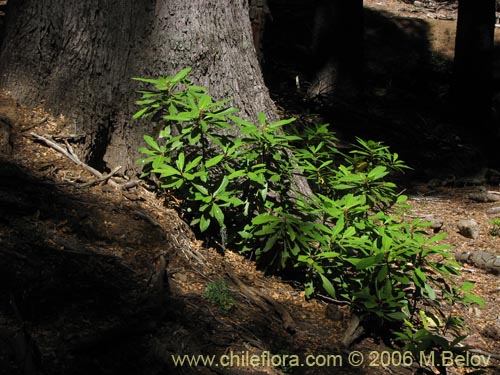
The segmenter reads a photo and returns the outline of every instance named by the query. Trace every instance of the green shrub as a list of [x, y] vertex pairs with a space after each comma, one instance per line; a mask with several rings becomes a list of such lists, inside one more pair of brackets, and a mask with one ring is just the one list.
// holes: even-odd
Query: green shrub
[[489, 232], [491, 236], [500, 236], [500, 219], [498, 218], [491, 220], [491, 223], [492, 227]]
[[229, 311], [235, 306], [235, 302], [231, 296], [231, 294], [226, 282], [222, 281], [214, 281], [207, 284], [204, 295], [213, 305], [224, 311]]
[[[431, 237], [427, 234], [428, 224], [415, 220], [409, 223], [400, 212], [405, 212], [407, 197], [398, 193], [396, 185], [386, 179], [390, 173], [403, 171], [407, 166], [381, 142], [358, 140], [349, 153], [340, 153], [335, 146], [336, 138], [327, 125], [319, 125], [299, 135], [286, 135], [282, 128], [295, 120], [291, 119], [268, 123], [263, 114], [259, 114], [257, 124], [238, 117], [235, 108], [227, 107], [228, 100], [214, 101], [204, 88], [193, 85], [187, 77], [190, 69], [185, 69], [175, 76], [156, 79], [137, 79], [153, 85], [153, 90], [141, 91], [142, 99], [137, 103], [143, 107], [133, 118], [161, 115], [163, 123], [158, 139], [145, 135], [146, 147], [140, 148], [145, 157], [139, 161], [145, 167], [143, 175], [155, 174], [162, 183], [162, 188], [171, 190], [181, 199], [184, 215], [201, 234], [219, 237], [222, 247], [227, 245], [253, 254], [271, 272], [280, 269], [297, 269], [304, 277], [307, 298], [325, 290], [331, 297], [349, 302], [352, 310], [366, 320], [375, 319], [384, 324], [398, 327], [395, 337], [409, 348], [423, 350], [442, 344], [443, 333], [463, 328], [461, 319], [445, 314], [442, 303], [483, 303], [480, 299], [469, 293], [471, 284], [467, 283], [460, 287], [454, 286], [451, 277], [459, 273], [459, 265], [452, 261], [447, 246], [440, 243], [445, 236], [441, 234]], [[307, 179], [313, 190], [312, 196], [304, 196], [294, 188], [297, 178]]]

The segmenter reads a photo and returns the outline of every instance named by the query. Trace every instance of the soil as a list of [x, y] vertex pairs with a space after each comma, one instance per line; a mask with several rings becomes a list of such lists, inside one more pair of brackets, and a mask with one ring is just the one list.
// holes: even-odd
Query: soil
[[[86, 169], [32, 137], [32, 133], [45, 136], [63, 146], [78, 149], [78, 137], [71, 137], [73, 126], [62, 117], [55, 117], [38, 108], [26, 108], [14, 102], [6, 92], [0, 92], [0, 374], [285, 374], [383, 374], [414, 374], [418, 367], [369, 365], [368, 359], [361, 367], [348, 366], [349, 353], [359, 350], [367, 359], [390, 349], [381, 341], [365, 336], [346, 351], [339, 342], [351, 318], [346, 306], [334, 304], [325, 299], [306, 300], [299, 284], [293, 281], [264, 275], [251, 260], [230, 251], [221, 252], [198, 241], [175, 209], [175, 198], [155, 195], [144, 182], [120, 191], [98, 180]], [[493, 228], [487, 209], [499, 206], [499, 202], [475, 202], [470, 195], [484, 190], [500, 192], [498, 185], [488, 185], [492, 180], [459, 179], [441, 175], [423, 183], [416, 180], [406, 181], [411, 207], [408, 217], [434, 216], [445, 222], [440, 230], [449, 236], [441, 242], [453, 245], [452, 253], [483, 250], [500, 256], [500, 237], [489, 234]], [[454, 305], [453, 312], [464, 318], [469, 328], [464, 344], [500, 356], [499, 276], [465, 263], [457, 282], [470, 281], [475, 284], [475, 293], [485, 299], [485, 307]], [[185, 354], [226, 355], [247, 353], [260, 356], [266, 352], [275, 355], [298, 355], [302, 361], [311, 354], [320, 359], [335, 355], [336, 362], [331, 367], [250, 366], [175, 366], [171, 355]], [[385, 12], [397, 12], [399, 18], [419, 17], [428, 20], [427, 12], [415, 11], [415, 5], [392, 1], [365, 1], [367, 7], [383, 7]], [[450, 49], [441, 34], [453, 39], [453, 20], [431, 19], [435, 49]], [[229, 306], [213, 304], [205, 295], [206, 287], [223, 280], [229, 288]], [[479, 223], [480, 237], [474, 240], [459, 235], [456, 224], [461, 219], [474, 219]], [[484, 374], [499, 374], [500, 359], [492, 359]], [[465, 374], [473, 369], [453, 366], [448, 369], [448, 374]], [[118, 173], [113, 180], [121, 185], [129, 182]], [[436, 145], [428, 144], [427, 151]]]

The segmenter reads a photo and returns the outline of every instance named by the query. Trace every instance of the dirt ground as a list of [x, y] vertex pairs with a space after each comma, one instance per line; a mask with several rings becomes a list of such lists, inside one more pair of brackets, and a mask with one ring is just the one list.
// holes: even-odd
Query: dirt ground
[[[0, 307], [0, 374], [286, 374], [414, 374], [418, 367], [386, 366], [367, 360], [389, 349], [382, 343], [368, 336], [345, 351], [339, 342], [351, 317], [343, 305], [335, 307], [323, 300], [306, 301], [299, 285], [293, 281], [264, 276], [250, 260], [230, 251], [223, 254], [198, 242], [175, 210], [173, 197], [156, 197], [143, 182], [136, 185], [116, 174], [114, 182], [132, 187], [120, 190], [98, 180], [88, 171], [33, 137], [32, 133], [44, 136], [64, 148], [78, 148], [78, 138], [71, 138], [71, 127], [63, 117], [53, 117], [42, 110], [22, 107], [2, 91], [0, 98]], [[444, 222], [441, 231], [449, 235], [445, 243], [455, 246], [453, 252], [483, 250], [500, 256], [500, 236], [490, 235], [493, 217], [486, 212], [500, 202], [481, 203], [471, 199], [471, 194], [484, 190], [500, 192], [499, 185], [455, 184], [444, 178], [425, 182], [406, 183], [412, 208], [408, 215], [415, 218], [433, 215]], [[469, 329], [465, 343], [478, 350], [500, 356], [500, 276], [465, 263], [459, 281], [473, 281], [476, 293], [486, 301], [485, 307], [453, 306], [454, 311], [465, 319]], [[192, 354], [229, 355], [234, 353], [296, 355], [302, 360], [312, 354], [318, 359], [336, 356], [331, 366], [219, 366], [175, 367], [172, 355]], [[393, 1], [365, 1], [366, 6], [381, 7], [387, 12], [398, 11], [398, 16], [411, 17], [420, 16], [437, 23], [433, 43], [444, 53], [451, 53], [449, 40], [454, 39], [453, 20], [429, 18], [430, 11], [415, 11], [414, 5]], [[206, 286], [222, 280], [228, 285], [232, 306], [227, 312], [210, 302], [205, 295]], [[456, 226], [459, 219], [474, 219], [480, 224], [479, 239], [468, 239], [459, 234]], [[367, 359], [361, 367], [349, 366], [349, 355], [357, 350]], [[499, 374], [500, 362], [497, 356], [484, 370], [486, 374]], [[450, 367], [448, 375], [471, 373], [471, 368]], [[442, 10], [443, 17], [452, 17], [454, 12]]]
[[[175, 211], [164, 206], [164, 202], [140, 186], [121, 192], [107, 185], [84, 186], [96, 178], [52, 149], [33, 140], [30, 134], [60, 136], [68, 133], [63, 119], [51, 117], [39, 110], [24, 109], [3, 95], [0, 99], [0, 113], [11, 122], [12, 153], [0, 163], [0, 211], [0, 274], [3, 282], [0, 303], [0, 368], [8, 369], [7, 373], [87, 374], [126, 373], [148, 374], [185, 373], [225, 373], [312, 374], [331, 373], [331, 368], [250, 368], [220, 369], [173, 367], [171, 354], [186, 354], [263, 353], [305, 355], [342, 355], [344, 366], [336, 367], [335, 373], [382, 373], [390, 369], [379, 367], [350, 368], [338, 342], [350, 321], [348, 312], [341, 306], [335, 319], [327, 316], [328, 304], [319, 300], [306, 301], [299, 285], [262, 274], [251, 261], [229, 251], [223, 256], [213, 249], [207, 249], [197, 242]], [[489, 235], [491, 225], [485, 211], [499, 203], [476, 203], [467, 197], [480, 187], [452, 188], [427, 184], [412, 187], [411, 216], [422, 217], [432, 214], [445, 221], [442, 230], [450, 235], [446, 243], [455, 245], [455, 250], [484, 250], [500, 255], [500, 237]], [[498, 276], [466, 264], [460, 279], [475, 282], [477, 293], [486, 300], [485, 308], [455, 306], [456, 312], [465, 319], [470, 329], [466, 344], [489, 353], [500, 353], [500, 318], [498, 311], [500, 285]], [[229, 286], [235, 306], [226, 313], [210, 303], [204, 295], [207, 284], [224, 279]], [[293, 321], [293, 331], [285, 327], [282, 314], [270, 303], [255, 303], [238, 282], [257, 293], [263, 293], [288, 311]], [[480, 224], [481, 236], [476, 240], [466, 239], [457, 233], [456, 222], [463, 218], [473, 218]], [[388, 348], [367, 337], [349, 350], [359, 350], [368, 358], [372, 352], [382, 352]], [[168, 283], [155, 282], [161, 255], [167, 258]], [[391, 372], [399, 374], [413, 373], [415, 368], [392, 367]], [[494, 374], [500, 362], [493, 360], [486, 373]], [[449, 374], [463, 374], [466, 370], [452, 368]], [[499, 187], [487, 187], [491, 190], [500, 191]]]

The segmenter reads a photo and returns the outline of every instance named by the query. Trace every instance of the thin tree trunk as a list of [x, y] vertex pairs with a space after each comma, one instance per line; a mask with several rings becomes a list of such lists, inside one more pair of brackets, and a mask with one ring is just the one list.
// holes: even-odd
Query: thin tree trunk
[[363, 0], [352, 0], [346, 1], [338, 0], [341, 4], [341, 23], [336, 36], [339, 40], [339, 45], [338, 82], [338, 86], [341, 95], [357, 96], [362, 93], [364, 84], [364, 21]]
[[495, 9], [496, 0], [460, 0], [459, 4], [456, 39], [454, 66], [455, 81], [454, 91], [457, 119], [466, 131], [471, 125], [485, 131], [490, 119], [493, 87], [492, 70], [492, 64], [494, 41]]
[[311, 47], [317, 68], [311, 86], [308, 91], [308, 97], [312, 98], [319, 95], [328, 95], [334, 93], [345, 97], [346, 95], [352, 97], [361, 93], [363, 89], [364, 33], [363, 10], [363, 0], [321, 0], [317, 2], [313, 25]]

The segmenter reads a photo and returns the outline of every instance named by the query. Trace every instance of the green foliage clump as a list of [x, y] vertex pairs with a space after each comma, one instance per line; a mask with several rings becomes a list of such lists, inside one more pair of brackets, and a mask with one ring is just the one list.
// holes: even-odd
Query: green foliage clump
[[500, 236], [500, 219], [498, 218], [491, 220], [492, 227], [489, 232], [491, 236]]
[[229, 311], [235, 306], [235, 302], [231, 296], [231, 294], [226, 282], [222, 281], [214, 281], [207, 284], [204, 295], [213, 305], [224, 311]]
[[[444, 346], [443, 335], [455, 329], [459, 332], [463, 325], [460, 319], [444, 312], [441, 303], [483, 303], [480, 299], [469, 293], [471, 284], [466, 283], [460, 287], [453, 285], [450, 277], [459, 273], [459, 265], [452, 261], [446, 245], [442, 245], [443, 234], [430, 237], [427, 233], [428, 224], [418, 220], [406, 221], [404, 215], [407, 197], [398, 193], [396, 185], [386, 179], [390, 174], [409, 168], [382, 143], [359, 139], [348, 153], [340, 152], [335, 145], [337, 140], [327, 125], [318, 125], [299, 134], [285, 134], [283, 127], [293, 122], [293, 118], [269, 123], [264, 114], [259, 114], [256, 124], [236, 116], [237, 109], [227, 106], [228, 100], [214, 101], [205, 88], [193, 85], [187, 77], [189, 68], [172, 77], [156, 79], [137, 79], [153, 85], [154, 89], [142, 92], [142, 99], [136, 103], [143, 107], [133, 118], [160, 116], [163, 122], [158, 138], [144, 136], [147, 146], [139, 150], [146, 156], [139, 161], [145, 168], [144, 176], [154, 174], [160, 179], [162, 188], [171, 190], [181, 201], [185, 216], [200, 233], [219, 238], [221, 245], [235, 247], [252, 254], [269, 270], [294, 269], [303, 274], [307, 298], [326, 291], [332, 298], [348, 302], [352, 310], [364, 319], [397, 326], [396, 339], [415, 351]], [[303, 195], [297, 187], [297, 179], [307, 180], [314, 191], [310, 196]]]

